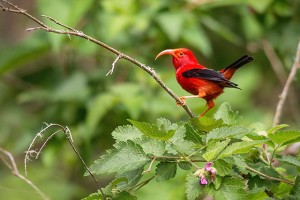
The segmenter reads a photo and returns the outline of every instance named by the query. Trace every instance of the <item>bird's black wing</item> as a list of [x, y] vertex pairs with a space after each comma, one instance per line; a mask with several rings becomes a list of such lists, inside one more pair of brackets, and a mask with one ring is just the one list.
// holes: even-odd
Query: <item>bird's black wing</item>
[[182, 76], [186, 78], [195, 78], [212, 81], [217, 82], [219, 82], [222, 86], [226, 87], [230, 87], [240, 89], [237, 84], [230, 81], [226, 79], [222, 73], [211, 69], [205, 69], [195, 68], [186, 71], [182, 73]]

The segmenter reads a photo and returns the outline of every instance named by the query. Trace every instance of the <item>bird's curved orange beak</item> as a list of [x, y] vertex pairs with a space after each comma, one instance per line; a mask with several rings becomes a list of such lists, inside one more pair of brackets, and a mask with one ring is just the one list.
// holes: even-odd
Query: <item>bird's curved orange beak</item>
[[165, 50], [159, 53], [155, 58], [155, 60], [159, 57], [163, 55], [171, 55], [177, 59], [178, 59], [174, 51], [174, 49], [169, 49]]

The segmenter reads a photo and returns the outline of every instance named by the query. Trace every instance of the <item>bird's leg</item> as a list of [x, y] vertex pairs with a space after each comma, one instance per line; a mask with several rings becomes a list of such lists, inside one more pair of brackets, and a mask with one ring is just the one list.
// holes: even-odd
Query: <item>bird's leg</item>
[[199, 114], [199, 118], [205, 115], [209, 110], [213, 108], [215, 104], [214, 103], [212, 100], [208, 100], [210, 101], [207, 101], [207, 105], [208, 107], [200, 116]]
[[176, 105], [179, 106], [186, 105], [186, 100], [184, 99], [189, 98], [199, 98], [199, 96], [198, 95], [194, 95], [192, 96], [184, 96], [180, 97], [180, 99], [183, 103], [183, 104], [180, 102], [176, 102]]

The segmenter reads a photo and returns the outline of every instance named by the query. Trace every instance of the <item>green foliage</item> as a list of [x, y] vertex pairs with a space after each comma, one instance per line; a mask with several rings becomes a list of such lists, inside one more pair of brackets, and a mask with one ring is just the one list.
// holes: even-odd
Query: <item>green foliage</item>
[[188, 200], [193, 200], [197, 198], [202, 192], [203, 188], [199, 187], [199, 178], [196, 177], [192, 174], [188, 174], [186, 178], [186, 182], [185, 187], [186, 185], [186, 196]]
[[[0, 32], [0, 145], [12, 151], [18, 159], [22, 157], [34, 134], [40, 129], [42, 122], [53, 122], [68, 126], [73, 133], [74, 141], [85, 161], [89, 164], [99, 154], [105, 154], [105, 149], [112, 149], [97, 163], [103, 167], [101, 173], [113, 173], [116, 177], [105, 191], [110, 198], [129, 198], [153, 199], [153, 187], [157, 196], [169, 195], [167, 199], [175, 199], [184, 195], [183, 184], [187, 172], [194, 181], [187, 193], [189, 200], [208, 193], [216, 197], [226, 179], [246, 179], [249, 185], [244, 185], [250, 199], [265, 199], [269, 197], [265, 189], [276, 198], [284, 198], [288, 195], [296, 199], [299, 195], [299, 157], [283, 156], [282, 151], [287, 145], [299, 141], [297, 100], [291, 101], [293, 109], [288, 109], [289, 103], [284, 108], [282, 122], [291, 125], [287, 130], [285, 124], [268, 129], [272, 123], [274, 109], [281, 84], [272, 70], [268, 53], [275, 52], [282, 63], [282, 77], [289, 72], [292, 65], [300, 30], [300, 1], [258, 0], [182, 1], [93, 0], [41, 0], [28, 3], [14, 3], [53, 28], [62, 28], [40, 15], [47, 15], [67, 25], [75, 28], [154, 68], [169, 87], [179, 96], [188, 94], [177, 85], [169, 57], [154, 61], [155, 55], [163, 49], [181, 47], [191, 48], [201, 64], [218, 70], [225, 67], [241, 55], [248, 54], [255, 56], [255, 62], [239, 70], [232, 80], [240, 85], [242, 91], [227, 89], [216, 101], [216, 107], [221, 105], [217, 111], [212, 110], [203, 118], [187, 120], [186, 114], [156, 83], [149, 75], [122, 59], [116, 63], [114, 73], [110, 76], [105, 76], [116, 57], [107, 50], [75, 36], [59, 35], [42, 31], [25, 32], [25, 28], [37, 26], [25, 16], [11, 15], [1, 11], [0, 24], [2, 28]], [[90, 182], [81, 181], [84, 169], [66, 143], [64, 137], [60, 135], [51, 140], [44, 150], [40, 160], [29, 166], [35, 183], [53, 199], [78, 199], [90, 192]], [[0, 185], [6, 185], [9, 190], [1, 190], [1, 198], [6, 199], [40, 199], [38, 195], [23, 191], [23, 187], [7, 170], [0, 170]], [[146, 184], [149, 176], [155, 174], [157, 163], [171, 164], [177, 168], [175, 177], [163, 182], [152, 181], [148, 189]], [[195, 164], [201, 169], [206, 161], [212, 161], [217, 173], [214, 182], [206, 186], [199, 185], [199, 178], [191, 174], [196, 171]], [[249, 166], [260, 172], [296, 182], [294, 186], [269, 180], [249, 170]], [[190, 99], [188, 105], [196, 115], [204, 109], [204, 100]], [[135, 164], [133, 160], [115, 159], [114, 155], [121, 156], [129, 153], [139, 160]], [[226, 103], [220, 104], [227, 100], [242, 114], [243, 119]], [[294, 93], [298, 94], [299, 84], [296, 77], [294, 84]], [[155, 157], [150, 174], [143, 174]], [[100, 185], [104, 185], [108, 179], [101, 174]], [[97, 192], [89, 197], [96, 199], [100, 198]], [[134, 192], [144, 184], [142, 192]], [[260, 126], [247, 124], [259, 121]], [[130, 124], [128, 118], [138, 125]], [[261, 142], [268, 144], [263, 149]], [[23, 162], [17, 159], [17, 165]], [[156, 177], [150, 180], [160, 180]]]
[[[266, 143], [272, 141], [286, 146], [288, 141], [296, 139], [298, 131], [282, 131], [283, 125], [268, 131], [270, 137], [252, 137], [258, 133], [246, 126], [235, 125], [234, 120], [230, 117], [234, 113], [234, 119], [241, 119], [231, 109], [228, 103], [223, 103], [214, 116], [219, 116], [217, 125], [208, 132], [205, 132], [196, 126], [193, 120], [177, 123], [171, 123], [168, 119], [159, 118], [156, 123], [148, 123], [129, 120], [133, 126], [126, 126], [118, 127], [112, 134], [116, 140], [115, 149], [111, 149], [91, 166], [92, 172], [96, 174], [103, 173], [116, 173], [116, 178], [104, 189], [107, 195], [134, 198], [134, 192], [146, 185], [155, 177], [156, 181], [161, 182], [175, 178], [180, 168], [188, 172], [186, 179], [186, 197], [191, 200], [206, 194], [211, 195], [216, 199], [264, 199], [268, 194], [264, 191], [269, 191], [274, 195], [280, 196], [288, 192], [296, 191], [297, 184], [293, 187], [289, 186], [283, 187], [279, 182], [294, 185], [293, 178], [296, 174], [290, 173], [283, 166], [277, 167], [272, 165], [272, 160], [276, 159], [300, 170], [300, 162], [297, 158], [289, 156], [280, 156], [278, 146], [271, 146], [267, 147]], [[153, 167], [154, 177], [144, 180], [145, 173], [151, 172]], [[284, 132], [289, 136], [294, 135], [290, 140], [285, 138], [278, 142]], [[199, 167], [197, 162], [206, 163], [204, 167]], [[269, 176], [272, 182], [264, 180]], [[273, 152], [272, 158], [268, 152]], [[251, 140], [247, 134], [251, 135]], [[155, 161], [159, 164], [154, 165]]]
[[105, 173], [121, 173], [137, 169], [146, 164], [150, 161], [150, 160], [143, 151], [141, 147], [137, 144], [136, 144], [131, 141], [127, 141], [129, 142], [120, 142], [115, 145], [116, 149], [107, 152], [107, 155], [103, 156], [99, 159], [95, 161], [95, 165], [94, 163], [90, 168], [92, 172], [96, 174]]

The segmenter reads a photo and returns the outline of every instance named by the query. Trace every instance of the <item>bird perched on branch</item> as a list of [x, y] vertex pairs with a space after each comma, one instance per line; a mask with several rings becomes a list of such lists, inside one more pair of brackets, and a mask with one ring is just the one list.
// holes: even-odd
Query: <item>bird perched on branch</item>
[[[157, 55], [155, 59], [163, 55], [171, 55], [173, 64], [176, 71], [176, 77], [177, 81], [181, 86], [185, 90], [194, 95], [190, 96], [184, 96], [180, 97], [181, 101], [186, 105], [186, 98], [202, 98], [206, 100], [208, 108], [198, 117], [200, 117], [206, 114], [209, 110], [213, 108], [215, 104], [213, 100], [223, 93], [224, 87], [235, 88], [240, 89], [236, 83], [230, 81], [236, 70], [248, 63], [254, 60], [254, 58], [247, 55], [245, 55], [240, 58], [224, 69], [217, 71], [207, 68], [199, 63], [193, 53], [189, 49], [183, 48], [179, 48], [177, 49], [171, 49], [165, 50], [161, 52]], [[182, 105], [178, 101], [177, 105]]]

